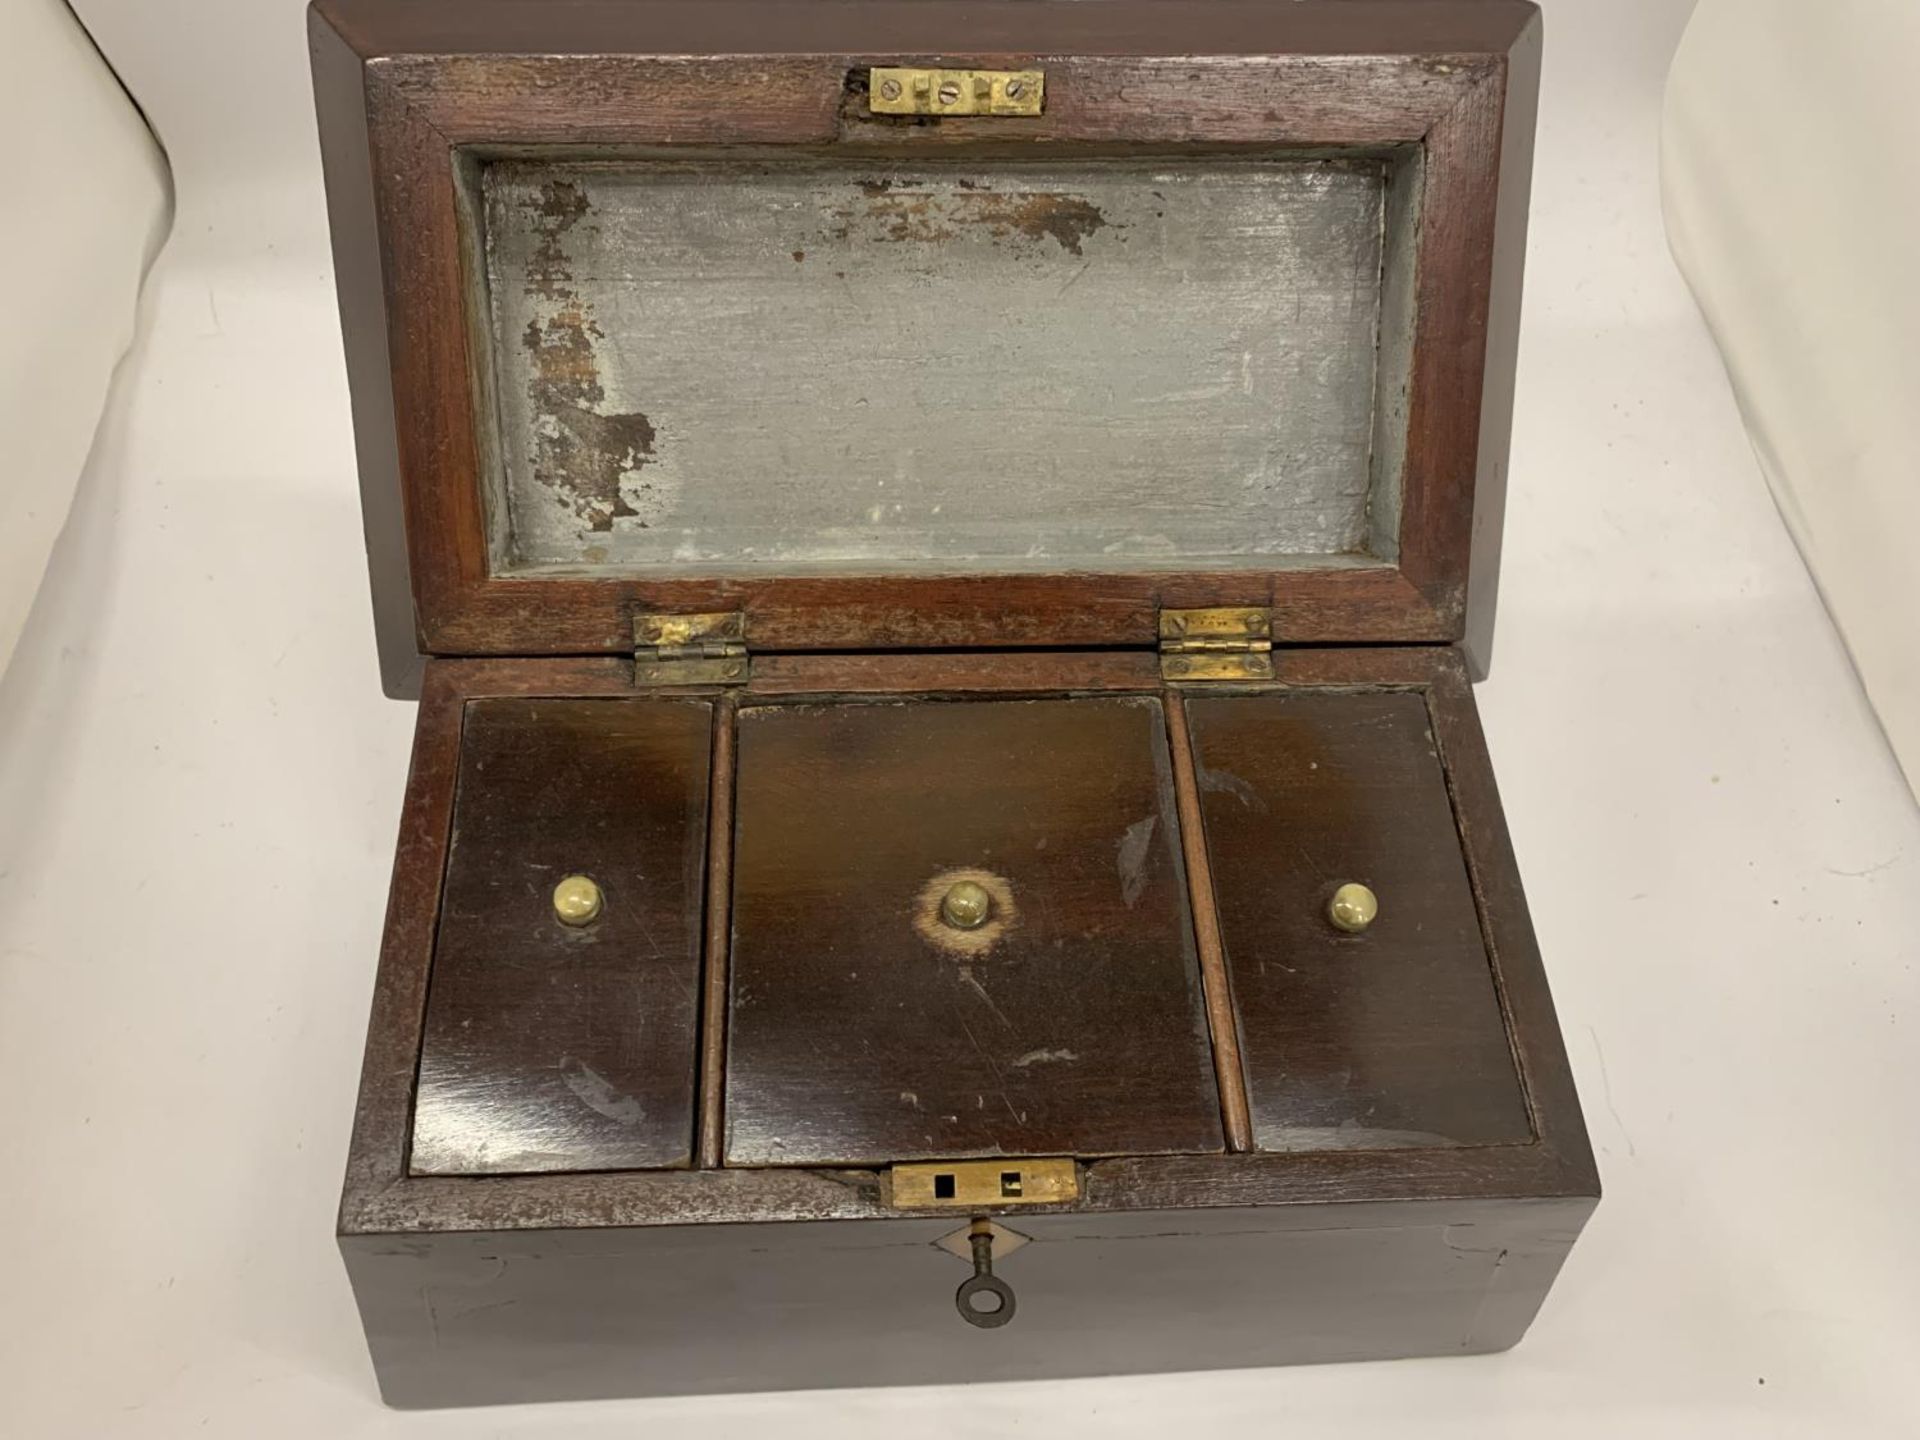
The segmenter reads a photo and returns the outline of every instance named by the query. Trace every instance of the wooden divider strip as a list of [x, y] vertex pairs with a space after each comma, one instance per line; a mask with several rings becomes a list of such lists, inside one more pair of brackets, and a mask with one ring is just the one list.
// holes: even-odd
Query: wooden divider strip
[[711, 756], [712, 770], [708, 815], [708, 856], [705, 915], [697, 1164], [702, 1169], [718, 1168], [723, 1164], [724, 1130], [725, 1055], [729, 987], [730, 916], [737, 716], [737, 699], [729, 694], [716, 702]]
[[1199, 798], [1196, 768], [1184, 697], [1175, 689], [1165, 693], [1176, 800], [1217, 1082], [1228, 1149], [1243, 1153], [1252, 1149], [1251, 1119], [1237, 1023], [1221, 934]]

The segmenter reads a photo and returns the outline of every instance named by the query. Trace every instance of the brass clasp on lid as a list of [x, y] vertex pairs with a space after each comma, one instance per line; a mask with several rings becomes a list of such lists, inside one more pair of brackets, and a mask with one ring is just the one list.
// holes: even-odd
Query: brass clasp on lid
[[1041, 113], [1044, 101], [1044, 76], [1041, 70], [999, 71], [905, 67], [875, 67], [870, 73], [870, 108], [875, 114], [954, 116], [1035, 116]]

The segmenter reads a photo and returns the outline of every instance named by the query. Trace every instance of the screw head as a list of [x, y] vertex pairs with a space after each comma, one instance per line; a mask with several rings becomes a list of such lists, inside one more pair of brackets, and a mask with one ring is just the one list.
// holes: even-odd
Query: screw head
[[880, 94], [887, 100], [897, 100], [903, 91], [898, 79], [887, 79], [881, 83]]
[[993, 904], [991, 894], [977, 882], [964, 880], [953, 885], [942, 899], [940, 910], [941, 919], [949, 927], [960, 930], [974, 930], [985, 924], [992, 914]]
[[1017, 100], [1023, 96], [1026, 90], [1025, 81], [1016, 78], [1008, 81], [1005, 87], [1005, 93], [1008, 99]]
[[1363, 884], [1350, 882], [1340, 886], [1335, 892], [1328, 906], [1328, 918], [1335, 927], [1348, 933], [1364, 932], [1377, 918], [1379, 906], [1377, 897], [1371, 889]]
[[946, 81], [941, 84], [937, 92], [937, 97], [942, 104], [951, 105], [956, 103], [960, 100], [962, 92], [958, 83], [954, 81]]
[[591, 924], [602, 912], [604, 900], [603, 893], [597, 883], [589, 877], [575, 874], [566, 876], [555, 886], [552, 896], [552, 904], [556, 918], [563, 924], [573, 927], [581, 927]]

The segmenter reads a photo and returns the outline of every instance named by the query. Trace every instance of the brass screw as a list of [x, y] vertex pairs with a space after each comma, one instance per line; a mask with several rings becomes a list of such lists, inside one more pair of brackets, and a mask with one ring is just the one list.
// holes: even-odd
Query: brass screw
[[956, 104], [961, 98], [961, 92], [959, 84], [955, 81], [950, 80], [942, 83], [937, 93], [939, 101], [943, 104], [948, 105]]
[[889, 101], [898, 99], [902, 92], [900, 83], [895, 79], [886, 79], [880, 87], [881, 96]]
[[943, 922], [952, 928], [960, 930], [975, 930], [985, 923], [991, 917], [993, 903], [990, 893], [977, 882], [964, 880], [956, 883], [948, 891], [941, 903], [940, 912]]
[[1371, 889], [1363, 884], [1349, 882], [1342, 885], [1336, 890], [1328, 906], [1328, 917], [1334, 926], [1343, 931], [1356, 934], [1365, 931], [1376, 919], [1379, 907], [1377, 897]]
[[552, 904], [556, 917], [561, 923], [573, 927], [585, 927], [598, 918], [603, 908], [603, 893], [597, 883], [589, 877], [575, 874], [566, 876], [555, 886], [552, 896]]

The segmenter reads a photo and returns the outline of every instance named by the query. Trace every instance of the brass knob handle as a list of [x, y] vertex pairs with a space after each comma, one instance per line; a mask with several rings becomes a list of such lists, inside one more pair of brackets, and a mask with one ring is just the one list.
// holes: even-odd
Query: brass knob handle
[[1363, 884], [1350, 882], [1342, 885], [1336, 890], [1328, 906], [1328, 918], [1336, 928], [1349, 933], [1361, 933], [1370, 927], [1377, 917], [1379, 907], [1378, 898], [1372, 890]]
[[603, 891], [591, 877], [576, 874], [566, 876], [557, 883], [552, 894], [552, 903], [555, 916], [561, 923], [573, 927], [584, 927], [596, 920], [602, 912], [604, 902]]
[[991, 916], [993, 908], [992, 897], [985, 887], [974, 881], [964, 880], [956, 883], [947, 891], [940, 904], [941, 919], [947, 925], [958, 930], [974, 930], [985, 924]]

